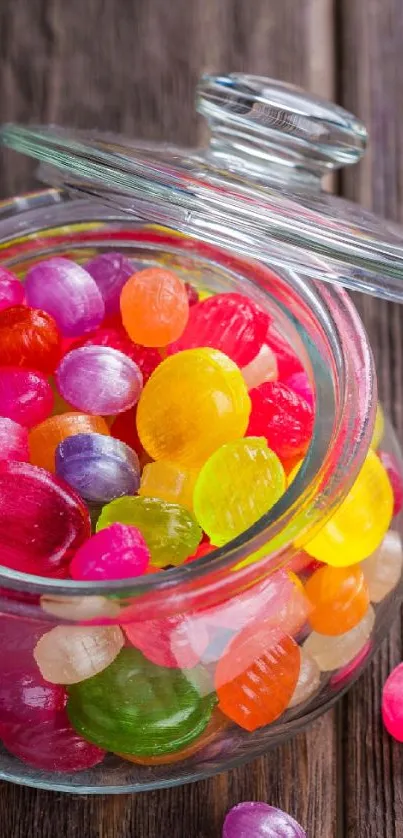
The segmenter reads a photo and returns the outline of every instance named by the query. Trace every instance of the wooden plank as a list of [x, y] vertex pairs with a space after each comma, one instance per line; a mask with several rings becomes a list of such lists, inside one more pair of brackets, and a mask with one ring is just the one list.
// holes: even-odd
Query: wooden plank
[[[113, 3], [93, 0], [2, 0], [0, 7], [0, 69], [4, 92], [0, 102], [1, 120], [46, 121], [119, 130], [132, 135], [191, 144], [206, 138], [206, 129], [193, 112], [194, 86], [202, 71], [247, 71], [282, 78], [332, 98], [334, 93], [333, 0], [252, 0], [175, 0], [117, 0]], [[311, 726], [310, 730], [248, 766], [192, 786], [144, 795], [80, 799], [4, 785], [0, 795], [1, 838], [22, 838], [28, 835], [50, 838], [57, 834], [80, 838], [185, 838], [219, 838], [225, 809], [243, 799], [265, 799], [288, 810], [308, 828], [310, 838], [334, 838], [336, 831], [336, 807], [337, 749], [335, 716], [332, 712]], [[0, 191], [4, 195], [24, 190], [33, 184], [33, 165], [10, 154], [0, 156]]]
[[[339, 101], [363, 120], [369, 129], [370, 145], [365, 160], [352, 170], [345, 170], [342, 177], [343, 194], [396, 221], [403, 222], [403, 113], [403, 68], [401, 58], [403, 27], [403, 7], [399, 0], [372, 0], [369, 4], [357, 0], [343, 0], [341, 26], [339, 34], [343, 71], [340, 80]], [[397, 620], [388, 639], [371, 667], [343, 702], [344, 737], [343, 742], [345, 821], [345, 835], [354, 838], [401, 838], [403, 834], [403, 753], [401, 745], [392, 742], [383, 729], [380, 717], [381, 690], [385, 679], [392, 667], [402, 659], [402, 620]], [[380, 394], [396, 428], [399, 440], [403, 439], [403, 314], [400, 306], [377, 302], [368, 298], [359, 299], [357, 294], [357, 300], [374, 349]]]

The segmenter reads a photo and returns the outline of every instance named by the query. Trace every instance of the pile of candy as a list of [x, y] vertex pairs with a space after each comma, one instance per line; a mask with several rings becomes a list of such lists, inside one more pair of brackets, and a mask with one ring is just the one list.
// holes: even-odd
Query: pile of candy
[[[82, 267], [65, 258], [53, 258], [30, 267], [23, 286], [7, 271], [0, 269], [0, 563], [10, 569], [38, 576], [89, 581], [125, 579], [163, 572], [211, 553], [248, 529], [279, 500], [298, 471], [313, 436], [314, 398], [308, 377], [295, 353], [279, 334], [264, 308], [239, 292], [200, 297], [174, 273], [158, 266], [138, 270], [123, 254], [107, 252]], [[108, 750], [141, 765], [159, 765], [185, 759], [209, 745], [231, 722], [249, 732], [272, 723], [287, 710], [308, 701], [328, 678], [345, 678], [367, 653], [375, 617], [374, 607], [396, 587], [402, 571], [402, 547], [398, 534], [387, 529], [402, 503], [403, 489], [399, 470], [390, 454], [375, 451], [382, 435], [380, 412], [372, 446], [357, 480], [338, 511], [296, 558], [291, 570], [279, 570], [223, 603], [207, 602], [190, 613], [137, 621], [135, 605], [124, 610], [115, 597], [97, 596], [68, 600], [41, 598], [41, 609], [64, 622], [49, 629], [47, 621], [30, 623], [1, 614], [0, 736], [7, 750], [40, 769], [72, 771], [95, 766]]]

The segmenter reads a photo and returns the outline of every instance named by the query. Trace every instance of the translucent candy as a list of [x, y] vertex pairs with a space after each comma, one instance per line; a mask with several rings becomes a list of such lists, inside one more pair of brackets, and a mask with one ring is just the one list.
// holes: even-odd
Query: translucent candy
[[56, 372], [56, 380], [59, 391], [66, 401], [82, 411], [92, 414], [111, 415], [126, 411], [138, 401], [142, 387], [142, 375], [136, 364], [129, 358], [119, 351], [109, 347], [93, 346], [85, 346], [78, 349], [71, 350], [62, 360]]
[[65, 691], [62, 686], [48, 683], [42, 676], [32, 659], [30, 665], [10, 673], [0, 673], [0, 718], [1, 726], [14, 724], [35, 725], [52, 718], [55, 712], [64, 708], [66, 701]]
[[63, 335], [70, 337], [77, 337], [96, 328], [103, 320], [105, 309], [102, 296], [95, 282], [86, 270], [72, 261], [61, 257], [54, 257], [36, 265], [28, 271], [25, 281], [26, 298], [28, 305], [44, 310], [53, 316]]
[[273, 325], [269, 325], [269, 328], [265, 338], [265, 341], [275, 354], [277, 363], [279, 380], [284, 381], [295, 373], [304, 371], [303, 366], [297, 355], [293, 350], [288, 342], [285, 341], [283, 337], [279, 335], [276, 329]]
[[280, 382], [267, 382], [254, 389], [250, 393], [252, 408], [247, 432], [247, 436], [262, 436], [266, 438], [269, 447], [282, 459], [299, 458], [305, 454], [312, 436], [314, 416], [313, 410], [304, 399], [284, 384]]
[[209, 643], [209, 636], [206, 623], [201, 620], [193, 620], [181, 615], [177, 616], [124, 624], [123, 628], [131, 644], [139, 649], [147, 659], [159, 666], [169, 668], [190, 669], [198, 664]]
[[294, 692], [299, 676], [301, 655], [299, 648], [293, 639], [264, 620], [253, 622], [231, 640], [223, 655], [217, 663], [215, 674], [215, 685], [219, 701], [220, 710], [242, 728], [252, 731], [269, 724], [279, 718], [288, 705]]
[[228, 443], [217, 450], [207, 461], [201, 469], [195, 485], [193, 501], [196, 519], [214, 544], [221, 546], [247, 529], [272, 507], [285, 491], [285, 477], [284, 470], [276, 454], [268, 449], [266, 441], [261, 438], [248, 437]]
[[107, 435], [95, 433], [86, 433], [68, 437], [57, 446], [55, 457], [56, 473], [65, 480], [88, 502], [104, 504], [120, 496], [135, 494], [140, 486], [140, 468], [138, 458], [134, 451], [122, 442]]
[[116, 523], [94, 535], [78, 549], [70, 565], [70, 574], [73, 579], [82, 580], [103, 580], [131, 578], [142, 575], [147, 569], [150, 559], [150, 552], [141, 533], [137, 528]]
[[74, 626], [64, 625], [53, 628], [42, 636], [36, 645], [33, 654], [42, 676], [49, 682], [55, 684], [75, 684], [94, 676], [109, 666], [114, 660], [124, 645], [124, 636], [118, 626]]
[[377, 451], [378, 455], [388, 475], [392, 487], [394, 498], [393, 517], [399, 514], [403, 506], [403, 478], [400, 463], [394, 456], [387, 452], [381, 451]]
[[52, 388], [43, 374], [12, 366], [0, 367], [0, 416], [11, 419], [25, 427], [30, 428], [46, 419], [51, 414], [53, 407], [53, 395]]
[[170, 460], [188, 466], [198, 467], [221, 445], [244, 435], [248, 421], [250, 409], [250, 401], [241, 372], [233, 362], [219, 351], [203, 348], [182, 352], [166, 359], [159, 365], [145, 386], [138, 405], [137, 414], [137, 428], [141, 443], [153, 459]]
[[344, 567], [361, 561], [371, 555], [379, 545], [387, 532], [392, 517], [394, 500], [391, 485], [385, 469], [375, 453], [370, 449], [363, 466], [354, 484], [342, 504], [313, 540], [304, 545], [304, 550], [316, 559], [334, 566]]
[[122, 441], [136, 452], [139, 457], [144, 455], [148, 457], [144, 451], [138, 436], [136, 424], [136, 406], [114, 417], [110, 427], [110, 432], [113, 437]]
[[242, 368], [242, 373], [248, 390], [255, 388], [264, 382], [277, 380], [278, 376], [278, 371], [276, 357], [272, 350], [264, 343], [256, 355], [248, 364]]
[[59, 330], [53, 317], [46, 312], [31, 308], [27, 306], [19, 305], [0, 311], [0, 364], [23, 367], [32, 370], [38, 370], [46, 374], [53, 373], [61, 357], [61, 342]]
[[70, 560], [73, 552], [90, 534], [90, 522], [87, 509], [76, 494], [50, 474], [43, 470], [26, 463], [1, 461], [0, 466], [0, 547], [1, 563], [5, 566], [22, 572], [46, 576], [65, 576], [67, 571], [66, 565]]
[[9, 271], [0, 265], [0, 311], [4, 310], [10, 307], [18, 305], [22, 303], [24, 296], [24, 288], [21, 282]]
[[381, 602], [398, 584], [401, 578], [403, 565], [403, 550], [400, 535], [394, 531], [390, 531], [385, 536], [381, 544], [373, 554], [363, 562], [361, 566], [368, 588], [370, 600], [375, 603]]
[[199, 300], [199, 295], [197, 289], [189, 282], [185, 282], [185, 287], [188, 299], [189, 306], [192, 306], [196, 304]]
[[195, 468], [187, 468], [181, 465], [167, 461], [157, 461], [146, 465], [145, 466], [142, 473], [139, 494], [146, 497], [155, 497], [170, 502], [176, 503], [181, 505], [192, 511], [193, 507], [193, 494], [194, 488], [199, 471]]
[[253, 802], [242, 802], [230, 810], [225, 819], [222, 838], [259, 838], [306, 838], [306, 833], [298, 823], [289, 815], [284, 812], [265, 803]]
[[314, 406], [314, 400], [312, 388], [306, 372], [302, 371], [292, 374], [284, 383], [292, 390], [300, 396], [312, 407]]
[[0, 417], [0, 460], [8, 460], [29, 461], [28, 432], [26, 428], [9, 418]]
[[362, 620], [353, 628], [344, 634], [332, 637], [314, 632], [308, 637], [304, 644], [303, 648], [304, 652], [308, 653], [316, 662], [322, 671], [330, 671], [338, 669], [347, 665], [355, 658], [366, 644], [372, 632], [375, 620], [375, 614], [371, 606], [370, 606]]
[[143, 756], [158, 756], [179, 751], [190, 744], [200, 736], [208, 725], [215, 700], [214, 696], [201, 697], [199, 693], [179, 670], [159, 667], [146, 660], [140, 652], [132, 648], [124, 648], [112, 664], [96, 676], [69, 688], [68, 715], [75, 729], [89, 740], [108, 750], [115, 752]]
[[159, 268], [148, 268], [134, 274], [126, 283], [121, 292], [120, 305], [122, 320], [125, 328], [132, 340], [142, 345], [152, 347], [163, 347], [180, 337], [187, 323], [189, 314], [189, 307], [188, 298], [185, 286], [181, 279], [173, 273], [165, 269]]
[[321, 674], [319, 667], [315, 660], [309, 655], [305, 649], [301, 649], [301, 665], [298, 680], [293, 694], [288, 706], [290, 709], [308, 701], [319, 689]]
[[385, 683], [382, 696], [382, 715], [384, 724], [389, 734], [395, 738], [398, 742], [403, 742], [403, 662], [393, 669]]
[[362, 571], [359, 566], [337, 568], [328, 566], [324, 566], [313, 573], [305, 585], [305, 593], [313, 607], [309, 618], [312, 629], [322, 634], [335, 636], [343, 634], [351, 629], [361, 621], [367, 611], [369, 604], [369, 591]]
[[109, 435], [110, 431], [104, 418], [100, 416], [93, 416], [77, 412], [69, 412], [59, 415], [52, 416], [38, 425], [29, 433], [29, 445], [31, 462], [51, 472], [55, 472], [55, 452], [60, 442], [71, 436], [80, 434], [93, 433]]
[[192, 515], [182, 506], [165, 502], [155, 498], [133, 497], [124, 497], [116, 500], [104, 507], [97, 523], [98, 532], [113, 523], [117, 522], [137, 527], [142, 534], [150, 551], [152, 564], [158, 567], [172, 564], [179, 565], [190, 555], [194, 552], [202, 537], [202, 532]]
[[152, 766], [173, 764], [188, 759], [212, 743], [228, 725], [228, 720], [216, 707], [205, 729], [198, 738], [189, 745], [176, 752], [152, 757], [142, 757], [125, 754], [119, 754], [120, 757], [136, 764]]
[[119, 351], [126, 355], [134, 361], [142, 373], [144, 382], [148, 379], [156, 367], [161, 363], [162, 357], [158, 349], [141, 346], [132, 342], [123, 328], [111, 327], [101, 327], [94, 332], [75, 342], [71, 349], [83, 346], [105, 346]]
[[384, 434], [385, 424], [385, 420], [383, 411], [382, 407], [380, 403], [378, 403], [375, 420], [373, 435], [371, 442], [371, 448], [375, 451], [379, 446], [382, 441]]
[[108, 252], [97, 256], [85, 264], [85, 269], [91, 276], [94, 280], [102, 296], [104, 302], [106, 315], [113, 314], [119, 311], [120, 293], [127, 280], [132, 276], [136, 269], [135, 265], [126, 257], [122, 254], [117, 252]]
[[43, 611], [56, 617], [61, 620], [84, 621], [116, 619], [120, 611], [120, 606], [117, 600], [107, 598], [107, 597], [96, 595], [78, 597], [44, 595], [40, 599], [40, 604]]

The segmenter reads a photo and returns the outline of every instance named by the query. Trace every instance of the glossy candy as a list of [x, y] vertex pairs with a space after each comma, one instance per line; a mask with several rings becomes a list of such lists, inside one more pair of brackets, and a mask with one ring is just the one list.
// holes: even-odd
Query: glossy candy
[[209, 643], [209, 636], [205, 622], [197, 619], [193, 620], [182, 615], [170, 617], [123, 624], [124, 630], [130, 643], [139, 649], [147, 659], [159, 666], [169, 668], [190, 669], [198, 664]]
[[120, 610], [120, 606], [117, 600], [98, 595], [82, 596], [69, 596], [45, 595], [40, 598], [40, 606], [44, 612], [56, 617], [60, 620], [69, 620], [82, 622], [89, 621], [93, 621], [112, 620], [118, 617]]
[[382, 407], [380, 403], [378, 403], [377, 407], [374, 427], [373, 434], [371, 442], [371, 447], [374, 451], [378, 449], [379, 446], [382, 441], [384, 435], [385, 425], [385, 420], [384, 413]]
[[305, 649], [301, 649], [301, 665], [298, 680], [293, 694], [288, 706], [290, 709], [308, 701], [318, 690], [320, 685], [321, 672], [317, 663], [308, 653]]
[[219, 707], [223, 713], [244, 729], [252, 731], [269, 724], [276, 720], [284, 711], [288, 705], [294, 692], [300, 672], [300, 649], [292, 638], [264, 619], [259, 622], [253, 622], [232, 639], [216, 666], [215, 677], [215, 685], [219, 701]]
[[122, 632], [118, 626], [80, 626], [64, 625], [53, 628], [42, 636], [36, 645], [33, 654], [42, 676], [49, 682], [53, 684], [75, 684], [94, 676], [106, 668], [112, 663], [123, 647], [124, 639]]
[[0, 417], [0, 460], [8, 460], [29, 461], [28, 432], [26, 428], [9, 418]]
[[197, 289], [189, 282], [185, 282], [185, 287], [188, 299], [189, 306], [192, 306], [196, 304], [199, 300], [199, 295]]
[[113, 437], [123, 442], [135, 451], [139, 456], [145, 454], [145, 453], [138, 436], [136, 424], [136, 406], [116, 416], [113, 420], [110, 426], [110, 432]]
[[63, 335], [67, 337], [77, 337], [96, 328], [103, 320], [105, 309], [103, 298], [95, 282], [87, 271], [79, 265], [68, 259], [57, 257], [53, 257], [36, 265], [28, 271], [25, 281], [26, 298], [28, 305], [44, 310], [53, 316]]
[[256, 355], [248, 364], [242, 368], [242, 373], [248, 390], [255, 388], [265, 382], [277, 380], [278, 376], [277, 360], [273, 351], [264, 343]]
[[381, 544], [374, 553], [363, 562], [361, 566], [368, 588], [370, 600], [375, 603], [379, 603], [395, 589], [401, 579], [403, 566], [403, 549], [401, 539], [399, 533], [395, 531], [389, 531], [385, 536]]
[[35, 725], [52, 718], [55, 712], [64, 708], [66, 699], [65, 691], [62, 686], [48, 683], [42, 676], [32, 658], [30, 663], [11, 673], [0, 673], [0, 726], [14, 724]]
[[193, 501], [196, 519], [214, 544], [221, 546], [247, 529], [272, 507], [285, 491], [285, 474], [278, 456], [268, 449], [266, 441], [261, 438], [246, 437], [223, 445], [210, 457], [201, 469], [195, 485]]
[[67, 565], [74, 551], [90, 534], [90, 523], [87, 509], [76, 494], [67, 485], [60, 482], [48, 472], [26, 463], [2, 461], [0, 465], [0, 551], [1, 563], [5, 566], [22, 572], [46, 576], [66, 576]]
[[222, 444], [243, 436], [246, 430], [250, 409], [250, 401], [242, 375], [237, 366], [222, 353], [212, 349], [203, 348], [184, 351], [164, 360], [154, 372], [144, 387], [137, 409], [137, 427], [140, 440], [144, 448], [153, 459], [171, 460], [186, 466], [198, 467]]
[[194, 518], [184, 507], [162, 501], [156, 498], [132, 497], [124, 497], [113, 501], [104, 507], [97, 523], [97, 532], [116, 522], [138, 527], [143, 536], [151, 553], [151, 563], [159, 568], [169, 564], [178, 565], [194, 552], [200, 541], [202, 535], [201, 530]]
[[95, 257], [85, 264], [85, 269], [91, 276], [95, 282], [102, 296], [104, 302], [106, 315], [114, 314], [119, 311], [120, 292], [127, 281], [133, 274], [135, 270], [134, 264], [126, 257], [122, 254], [117, 252], [106, 252]]
[[51, 374], [55, 369], [60, 359], [62, 350], [59, 330], [53, 317], [46, 312], [26, 306], [18, 305], [0, 312], [0, 365], [20, 366], [32, 370], [38, 370], [46, 374]]
[[225, 819], [222, 838], [306, 838], [306, 833], [302, 828], [291, 816], [279, 809], [260, 802], [242, 802], [230, 810]]
[[202, 697], [179, 670], [168, 670], [150, 663], [140, 652], [132, 648], [124, 648], [112, 664], [100, 674], [69, 688], [68, 714], [71, 722], [79, 733], [101, 747], [115, 752], [143, 756], [157, 756], [181, 750], [199, 737], [208, 725], [215, 700], [213, 696]]
[[198, 474], [198, 469], [192, 468], [187, 468], [181, 465], [167, 461], [157, 461], [145, 465], [142, 473], [139, 494], [145, 497], [155, 497], [170, 502], [176, 503], [181, 505], [192, 511], [193, 507], [193, 494], [196, 481]]
[[73, 579], [82, 580], [101, 580], [130, 578], [142, 575], [147, 569], [150, 559], [150, 552], [138, 528], [115, 523], [94, 535], [78, 549], [70, 565], [70, 574]]
[[341, 635], [353, 628], [364, 617], [369, 605], [369, 593], [363, 572], [359, 566], [337, 568], [328, 566], [324, 566], [314, 572], [305, 585], [305, 593], [312, 605], [312, 609], [309, 619], [313, 630], [325, 635]]
[[119, 440], [104, 434], [86, 433], [68, 437], [57, 446], [55, 457], [56, 473], [68, 483], [88, 502], [104, 504], [120, 496], [135, 494], [140, 486], [140, 468], [138, 458], [134, 451]]
[[304, 643], [303, 650], [314, 659], [322, 671], [331, 671], [347, 665], [358, 655], [369, 639], [375, 622], [375, 615], [371, 605], [362, 620], [349, 631], [344, 634], [332, 637], [328, 635], [312, 632]]
[[119, 754], [120, 757], [136, 764], [152, 766], [173, 764], [188, 759], [216, 740], [220, 733], [224, 731], [228, 724], [228, 721], [216, 707], [205, 729], [198, 738], [189, 745], [179, 751], [158, 756], [150, 757], [142, 757], [125, 754]]
[[22, 303], [24, 296], [24, 288], [21, 282], [9, 271], [0, 265], [0, 312], [10, 307], [19, 305]]
[[401, 663], [393, 669], [386, 682], [383, 689], [382, 700], [382, 715], [384, 724], [388, 732], [399, 742], [403, 742], [403, 664]]
[[142, 345], [150, 347], [163, 347], [180, 337], [186, 325], [189, 314], [189, 305], [185, 285], [177, 275], [165, 269], [159, 268], [148, 268], [134, 274], [126, 283], [121, 292], [120, 305], [122, 319], [125, 329], [133, 341]]
[[119, 351], [109, 347], [93, 346], [85, 346], [70, 351], [62, 360], [56, 372], [57, 387], [64, 399], [75, 407], [90, 414], [113, 415], [127, 410], [138, 401], [142, 387], [142, 375], [136, 364], [129, 358]]
[[55, 454], [58, 444], [70, 436], [87, 433], [109, 435], [110, 431], [103, 417], [90, 415], [73, 411], [64, 414], [52, 416], [35, 427], [29, 435], [29, 442], [31, 462], [51, 472], [55, 472]]
[[286, 341], [278, 333], [275, 327], [270, 323], [265, 339], [266, 344], [272, 349], [276, 357], [278, 372], [278, 379], [285, 382], [289, 377], [295, 373], [304, 371], [303, 366], [297, 355]]
[[403, 504], [403, 479], [400, 465], [398, 461], [394, 456], [387, 452], [382, 451], [378, 451], [378, 455], [388, 475], [392, 487], [394, 499], [393, 516], [398, 515], [402, 508]]
[[0, 416], [11, 419], [25, 427], [30, 428], [46, 419], [51, 414], [53, 406], [53, 392], [45, 376], [41, 373], [13, 366], [0, 367]]
[[264, 436], [269, 446], [282, 460], [299, 457], [305, 454], [312, 436], [314, 416], [313, 410], [304, 399], [284, 384], [280, 382], [267, 382], [250, 391], [252, 407], [247, 433], [248, 436]]
[[158, 349], [150, 347], [144, 347], [131, 341], [124, 329], [110, 326], [111, 327], [101, 327], [94, 332], [75, 342], [71, 349], [83, 346], [106, 346], [121, 352], [135, 362], [142, 374], [144, 383], [149, 378], [151, 374], [161, 361], [162, 357]]
[[315, 558], [334, 566], [343, 567], [357, 563], [371, 555], [379, 545], [387, 532], [392, 517], [394, 500], [391, 485], [385, 469], [375, 453], [370, 449], [363, 466], [354, 484], [342, 504], [313, 540], [303, 546], [305, 551]]
[[306, 372], [303, 371], [292, 374], [284, 383], [298, 395], [302, 397], [309, 405], [310, 407], [314, 407], [314, 398], [312, 388]]

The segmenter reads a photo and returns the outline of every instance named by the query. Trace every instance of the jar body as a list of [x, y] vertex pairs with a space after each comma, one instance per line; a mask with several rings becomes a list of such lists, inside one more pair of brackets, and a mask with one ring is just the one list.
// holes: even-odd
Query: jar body
[[[0, 693], [0, 777], [36, 786], [83, 793], [126, 792], [191, 781], [226, 769], [267, 750], [323, 712], [358, 676], [385, 635], [396, 612], [401, 590], [402, 553], [399, 516], [394, 517], [377, 554], [354, 566], [357, 611], [352, 623], [342, 624], [336, 612], [325, 629], [312, 609], [313, 576], [328, 566], [319, 564], [309, 545], [349, 492], [371, 446], [392, 457], [399, 474], [403, 473], [401, 456], [389, 422], [374, 436], [376, 393], [370, 354], [358, 316], [342, 292], [308, 286], [295, 272], [271, 273], [269, 252], [266, 266], [247, 263], [197, 241], [133, 221], [83, 201], [70, 201], [54, 190], [0, 207], [0, 259], [21, 278], [32, 264], [58, 254], [83, 263], [102, 251], [120, 250], [142, 266], [165, 265], [174, 270], [204, 293], [235, 291], [247, 294], [269, 310], [277, 331], [299, 355], [316, 392], [317, 416], [314, 438], [303, 468], [273, 516], [247, 536], [185, 568], [135, 588], [86, 590], [78, 585], [31, 583], [4, 571], [1, 583], [0, 606], [3, 642]], [[83, 654], [83, 648], [101, 638], [108, 663], [94, 682], [90, 669], [64, 677], [44, 665], [47, 637], [60, 644], [60, 658]], [[346, 586], [352, 584], [345, 567]]]

